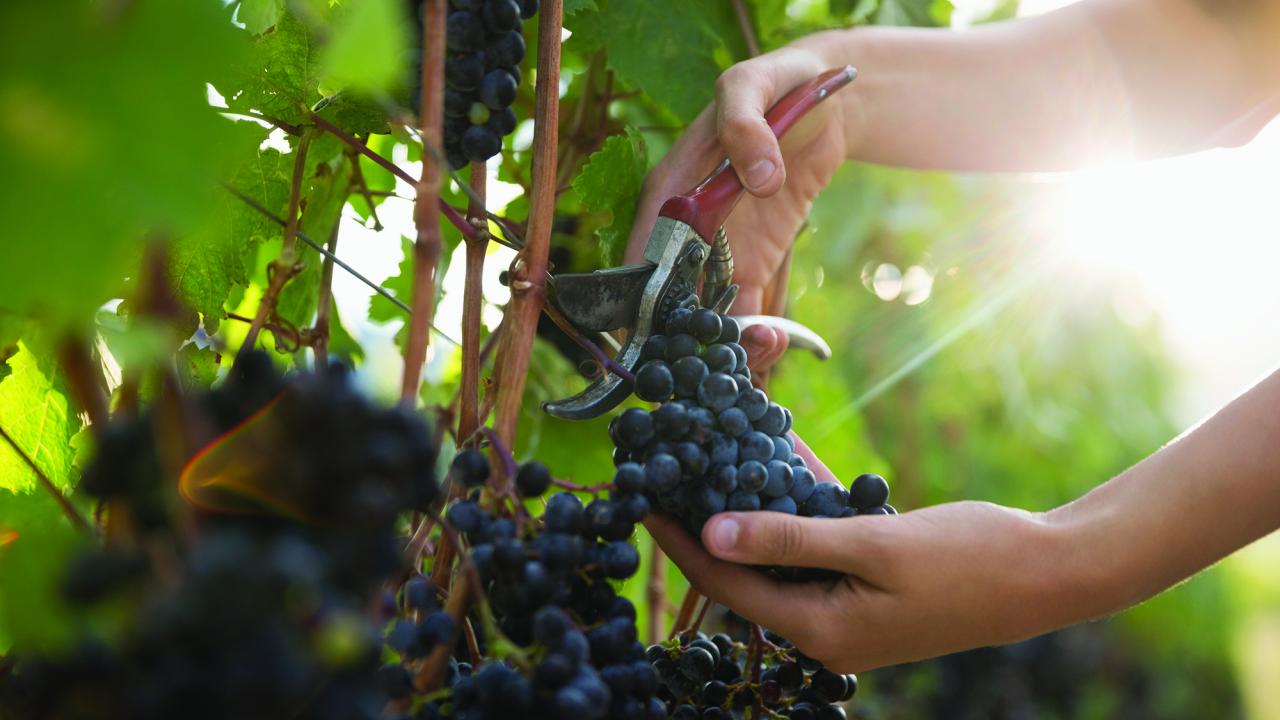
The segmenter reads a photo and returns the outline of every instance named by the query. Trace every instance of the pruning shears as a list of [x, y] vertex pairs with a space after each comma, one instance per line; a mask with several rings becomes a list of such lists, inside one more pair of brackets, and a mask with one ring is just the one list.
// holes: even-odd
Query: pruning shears
[[[733, 263], [723, 225], [745, 190], [727, 158], [689, 192], [670, 198], [663, 204], [645, 247], [643, 263], [585, 273], [554, 275], [552, 302], [579, 331], [594, 333], [625, 329], [629, 335], [614, 360], [632, 373], [638, 369], [641, 349], [655, 329], [655, 322], [677, 307], [699, 303], [723, 313], [730, 307], [739, 289], [731, 281]], [[829, 70], [787, 94], [765, 114], [765, 120], [779, 139], [812, 108], [854, 79], [856, 72], [852, 66]], [[594, 381], [584, 391], [564, 400], [544, 403], [544, 409], [557, 417], [580, 420], [598, 417], [620, 404], [631, 392], [630, 383], [614, 372]], [[819, 355], [831, 353], [825, 343], [810, 332], [810, 343]], [[700, 279], [703, 292], [697, 293]]]

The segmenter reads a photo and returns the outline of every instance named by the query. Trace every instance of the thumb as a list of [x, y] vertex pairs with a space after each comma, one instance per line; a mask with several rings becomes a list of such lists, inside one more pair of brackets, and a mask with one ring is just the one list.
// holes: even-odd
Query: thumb
[[830, 569], [853, 574], [860, 574], [871, 568], [863, 561], [880, 555], [875, 550], [877, 531], [871, 525], [884, 526], [870, 518], [807, 518], [775, 512], [751, 512], [747, 513], [724, 513], [714, 516], [704, 527], [702, 534], [703, 544], [711, 554], [722, 559], [744, 564], [773, 565]]

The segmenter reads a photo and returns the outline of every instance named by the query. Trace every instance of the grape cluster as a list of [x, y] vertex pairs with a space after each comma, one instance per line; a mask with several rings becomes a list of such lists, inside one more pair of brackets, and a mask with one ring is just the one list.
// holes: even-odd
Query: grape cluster
[[[240, 361], [217, 391], [164, 404], [107, 429], [80, 488], [111, 504], [112, 538], [106, 546], [79, 554], [67, 565], [62, 597], [82, 614], [76, 642], [64, 651], [45, 655], [28, 649], [8, 672], [0, 673], [0, 705], [6, 718], [89, 720], [170, 718], [295, 717], [319, 720], [380, 719], [386, 700], [376, 675], [381, 645], [378, 620], [368, 612], [369, 600], [400, 563], [395, 526], [401, 512], [426, 508], [439, 495], [434, 473], [436, 451], [428, 424], [411, 411], [376, 407], [357, 394], [342, 371], [281, 378], [264, 355], [250, 355]], [[182, 452], [181, 434], [166, 420], [173, 407], [185, 407], [187, 434], [203, 427], [218, 439], [205, 447], [242, 442], [239, 498], [256, 500], [236, 510], [187, 504], [177, 497], [171, 453]], [[88, 629], [109, 616], [121, 616], [110, 644]], [[248, 453], [259, 446], [271, 452]]]
[[[418, 717], [496, 720], [516, 717], [651, 720], [666, 718], [664, 704], [653, 696], [659, 684], [637, 639], [635, 605], [615, 592], [612, 583], [635, 575], [641, 558], [629, 539], [649, 508], [637, 488], [615, 486], [609, 499], [597, 498], [585, 505], [571, 492], [558, 492], [548, 497], [540, 520], [525, 514], [522, 505], [508, 507], [485, 485], [491, 471], [486, 457], [476, 450], [463, 450], [453, 460], [449, 477], [471, 491], [448, 507], [444, 518], [465, 542], [468, 561], [475, 571], [497, 627], [476, 624], [477, 643], [489, 648], [514, 644], [519, 649], [507, 655], [510, 664], [494, 658], [477, 667], [453, 659], [447, 677], [448, 697], [424, 703]], [[424, 657], [452, 627], [448, 616], [437, 610], [435, 588], [423, 577], [407, 582], [405, 594], [417, 598], [408, 605], [429, 615], [418, 624], [398, 619], [387, 632], [388, 644], [402, 660], [383, 669], [393, 698], [407, 699], [413, 690], [405, 664]], [[523, 501], [542, 496], [553, 483], [549, 470], [533, 460], [519, 467], [514, 482]]]
[[517, 120], [512, 107], [521, 79], [520, 64], [526, 54], [526, 45], [521, 32], [524, 21], [538, 12], [539, 0], [450, 0], [452, 9], [447, 18], [444, 110], [445, 116], [444, 135], [445, 151], [450, 164], [455, 170], [471, 162], [484, 162], [501, 151], [502, 138], [514, 131]]
[[822, 664], [799, 653], [784, 639], [768, 631], [756, 647], [736, 641], [723, 632], [710, 636], [700, 632], [685, 634], [667, 643], [651, 646], [646, 653], [662, 684], [658, 695], [665, 703], [671, 720], [725, 720], [744, 717], [746, 709], [758, 703], [773, 717], [781, 716], [801, 720], [842, 720], [847, 716], [839, 704], [852, 698], [857, 689], [857, 676], [838, 674], [825, 669]]
[[[888, 502], [889, 486], [880, 475], [862, 474], [847, 489], [835, 483], [818, 482], [803, 457], [795, 453], [791, 413], [753, 385], [736, 320], [708, 309], [679, 307], [665, 316], [661, 334], [652, 335], [641, 348], [641, 365], [635, 376], [634, 392], [640, 399], [661, 404], [651, 411], [630, 407], [612, 421], [609, 432], [616, 448], [613, 460], [621, 468], [641, 463], [651, 498], [660, 510], [675, 514], [692, 534], [699, 535], [704, 522], [717, 512], [765, 510], [809, 517], [835, 518], [896, 513]], [[821, 571], [775, 568], [776, 572], [787, 579], [814, 579], [830, 575]]]

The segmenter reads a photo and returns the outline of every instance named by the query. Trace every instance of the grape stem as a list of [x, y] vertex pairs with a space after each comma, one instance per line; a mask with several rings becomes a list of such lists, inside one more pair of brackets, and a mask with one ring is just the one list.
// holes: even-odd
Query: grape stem
[[604, 374], [612, 373], [631, 383], [635, 382], [634, 374], [606, 354], [602, 349], [583, 334], [553, 305], [548, 304], [543, 307], [543, 312], [568, 336], [593, 357]]
[[[563, 7], [563, 0], [546, 0], [540, 9], [535, 111], [535, 128], [532, 152], [532, 183], [530, 197], [530, 211], [524, 247], [512, 265], [511, 276], [512, 299], [507, 311], [508, 331], [503, 333], [496, 363], [499, 372], [494, 426], [496, 434], [509, 446], [513, 441], [520, 413], [537, 324], [537, 317], [544, 304], [546, 295], [546, 276], [551, 233], [554, 220], [559, 112], [560, 61]], [[515, 478], [509, 476], [499, 482], [508, 487]]]
[[[480, 425], [479, 410], [479, 375], [482, 362], [480, 348], [483, 267], [487, 248], [486, 233], [481, 233], [474, 237], [466, 237], [466, 260], [463, 297], [462, 324], [462, 371], [459, 391], [460, 403], [458, 438], [469, 438]], [[473, 191], [468, 208], [468, 221], [479, 228], [486, 225], [485, 205], [487, 164], [474, 162], [470, 167], [470, 186]]]
[[696, 634], [700, 629], [711, 607], [714, 603], [707, 597], [703, 597], [701, 606], [691, 626], [686, 632], [690, 634]]
[[[435, 308], [436, 274], [442, 243], [438, 212], [443, 173], [442, 159], [423, 153], [422, 176], [418, 181], [414, 210], [414, 217], [417, 235], [414, 247], [412, 306], [408, 337], [404, 351], [404, 364], [401, 389], [401, 403], [412, 408], [416, 403], [429, 341], [429, 330]], [[443, 135], [444, 53], [447, 0], [424, 0], [420, 98], [420, 129], [424, 146], [440, 147]], [[464, 234], [472, 231], [470, 224], [464, 222], [468, 229]]]
[[87, 534], [92, 534], [92, 527], [80, 512], [71, 504], [69, 500], [53, 483], [34, 461], [1, 425], [0, 427], [0, 437], [8, 443], [19, 457], [32, 471], [36, 476], [38, 482], [51, 496], [71, 522]]
[[109, 417], [108, 394], [101, 370], [101, 364], [93, 354], [91, 347], [78, 336], [73, 335], [67, 337], [59, 346], [58, 351], [60, 362], [65, 371], [70, 388], [77, 404], [88, 415], [91, 430], [99, 440]]
[[753, 57], [757, 56], [761, 54], [761, 47], [755, 34], [749, 12], [743, 0], [732, 0], [732, 2], [742, 35], [747, 46], [749, 54]]
[[[374, 231], [379, 232], [383, 230], [383, 226], [377, 214], [377, 209], [373, 200], [375, 193], [370, 189], [362, 171], [357, 154], [354, 152], [354, 148], [350, 148], [351, 152], [348, 153], [352, 167], [352, 183], [357, 187], [369, 208], [370, 217], [374, 222]], [[362, 147], [367, 147], [368, 138], [367, 136], [359, 141]], [[386, 194], [394, 195], [394, 191], [389, 193], [377, 193], [381, 195]]]
[[764, 645], [768, 642], [764, 635], [761, 627], [755, 623], [750, 623], [751, 635], [750, 643], [751, 649], [751, 681], [756, 690], [756, 695], [753, 707], [753, 720], [759, 720], [764, 717], [765, 710], [763, 706], [762, 695], [759, 688], [761, 672], [762, 657]]
[[614, 491], [615, 487], [612, 483], [605, 483], [589, 486], [580, 486], [565, 480], [552, 477], [552, 484], [557, 487], [577, 492], [581, 492], [596, 495], [602, 492]]

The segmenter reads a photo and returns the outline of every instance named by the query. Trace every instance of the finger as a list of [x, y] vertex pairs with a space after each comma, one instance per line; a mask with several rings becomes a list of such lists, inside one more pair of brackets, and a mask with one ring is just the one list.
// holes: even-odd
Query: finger
[[763, 116], [777, 94], [776, 77], [769, 69], [768, 63], [748, 61], [731, 67], [721, 75], [716, 84], [717, 132], [720, 142], [745, 188], [754, 195], [766, 197], [776, 193], [782, 185], [786, 176], [779, 142]]
[[[676, 520], [667, 515], [651, 514], [645, 520], [646, 527], [663, 550], [680, 568], [695, 589], [712, 600], [731, 609], [753, 622], [770, 628], [786, 636], [803, 630], [801, 625], [812, 620], [820, 595], [806, 590], [802, 584], [784, 584], [754, 569], [716, 559], [706, 552], [696, 538], [688, 534]], [[796, 612], [805, 609], [809, 612]]]
[[748, 364], [754, 368], [764, 369], [761, 365], [761, 359], [770, 356], [774, 351], [778, 342], [778, 336], [771, 327], [760, 325], [752, 325], [741, 332], [740, 343], [746, 352], [748, 359]]
[[875, 518], [808, 518], [773, 512], [752, 512], [748, 513], [723, 513], [711, 518], [703, 528], [702, 538], [707, 550], [716, 557], [738, 563], [831, 569], [860, 576], [876, 575], [883, 556], [882, 524], [874, 522]]

